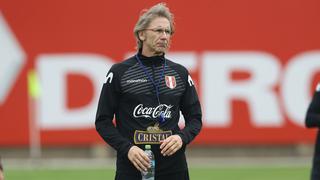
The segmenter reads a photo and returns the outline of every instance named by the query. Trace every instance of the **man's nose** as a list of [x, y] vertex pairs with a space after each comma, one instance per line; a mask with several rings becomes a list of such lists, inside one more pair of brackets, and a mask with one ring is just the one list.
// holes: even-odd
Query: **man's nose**
[[169, 34], [164, 31], [161, 33], [161, 34], [160, 38], [163, 39], [168, 39], [169, 38]]

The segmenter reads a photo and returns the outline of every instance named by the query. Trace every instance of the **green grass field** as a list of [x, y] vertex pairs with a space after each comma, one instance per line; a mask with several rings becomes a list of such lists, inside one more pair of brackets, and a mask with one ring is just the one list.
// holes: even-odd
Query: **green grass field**
[[[190, 176], [192, 180], [305, 180], [309, 179], [309, 173], [310, 169], [306, 167], [235, 167], [233, 168], [190, 168]], [[63, 180], [112, 180], [114, 177], [114, 169], [88, 169], [66, 170], [46, 170], [42, 169], [36, 170], [20, 170], [6, 169], [5, 174], [6, 180], [58, 180], [56, 179]]]

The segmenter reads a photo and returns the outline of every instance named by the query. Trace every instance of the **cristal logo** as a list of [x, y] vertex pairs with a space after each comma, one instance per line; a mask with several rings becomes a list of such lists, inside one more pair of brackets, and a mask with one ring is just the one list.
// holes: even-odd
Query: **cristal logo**
[[143, 104], [139, 104], [134, 108], [133, 115], [136, 118], [142, 117], [149, 118], [155, 118], [159, 117], [161, 113], [163, 113], [165, 118], [171, 118], [171, 113], [170, 109], [174, 106], [172, 105], [161, 104], [156, 107], [143, 107]]

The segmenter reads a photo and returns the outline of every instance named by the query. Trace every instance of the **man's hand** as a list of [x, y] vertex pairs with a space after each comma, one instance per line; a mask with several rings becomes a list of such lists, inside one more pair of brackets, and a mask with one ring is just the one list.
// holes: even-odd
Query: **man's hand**
[[147, 168], [150, 168], [150, 161], [148, 157], [143, 150], [136, 146], [132, 146], [129, 150], [128, 154], [128, 158], [138, 170], [142, 172], [143, 171], [147, 171]]
[[181, 148], [183, 143], [181, 137], [178, 135], [173, 135], [171, 136], [170, 136], [161, 142], [160, 148], [161, 150], [161, 154], [164, 156], [169, 156], [173, 154]]

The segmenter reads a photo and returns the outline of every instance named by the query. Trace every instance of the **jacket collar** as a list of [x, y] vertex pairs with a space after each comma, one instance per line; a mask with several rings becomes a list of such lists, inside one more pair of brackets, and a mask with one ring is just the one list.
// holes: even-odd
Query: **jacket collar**
[[147, 66], [151, 66], [153, 65], [158, 66], [164, 64], [165, 57], [164, 54], [160, 56], [155, 56], [147, 57], [143, 55], [142, 56], [141, 50], [139, 50], [137, 55], [138, 55], [139, 58], [143, 64]]

